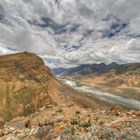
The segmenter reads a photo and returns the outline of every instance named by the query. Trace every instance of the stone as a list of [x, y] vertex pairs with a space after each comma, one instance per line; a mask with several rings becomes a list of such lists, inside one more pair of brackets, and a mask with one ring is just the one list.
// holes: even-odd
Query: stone
[[4, 130], [0, 129], [0, 137], [4, 136]]
[[3, 139], [4, 140], [20, 140], [18, 138], [12, 135], [7, 135], [9, 136]]
[[67, 127], [63, 128], [61, 131], [60, 129], [58, 134], [61, 136], [67, 135], [71, 133], [71, 132], [70, 128], [65, 128]]
[[60, 136], [55, 139], [57, 140], [61, 140], [61, 137]]
[[9, 131], [14, 131], [16, 129], [13, 127], [8, 128], [11, 130]]
[[18, 133], [16, 137], [21, 140], [27, 136], [23, 133], [19, 133], [19, 135]]
[[38, 128], [32, 128], [29, 134], [32, 135], [36, 134], [38, 130]]
[[37, 133], [37, 138], [41, 139], [43, 137], [44, 129], [43, 127], [39, 127]]
[[65, 118], [64, 116], [59, 116], [55, 118], [54, 117], [54, 121], [53, 119], [52, 122], [56, 123], [59, 122], [60, 122], [66, 119]]

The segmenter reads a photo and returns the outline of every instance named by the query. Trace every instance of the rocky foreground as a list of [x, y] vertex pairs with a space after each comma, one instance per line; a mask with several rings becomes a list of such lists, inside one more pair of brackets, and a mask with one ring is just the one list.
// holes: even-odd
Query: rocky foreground
[[42, 108], [36, 112], [27, 117], [19, 117], [15, 119], [5, 123], [3, 127], [1, 122], [0, 140], [38, 140], [36, 139], [45, 140], [99, 140], [122, 140], [120, 139], [129, 140], [140, 140], [140, 112], [131, 111], [129, 112], [124, 111], [123, 109], [119, 107], [111, 108], [107, 110], [89, 109], [91, 108], [84, 109], [74, 105], [65, 106], [65, 105], [58, 106], [54, 106], [50, 105]]

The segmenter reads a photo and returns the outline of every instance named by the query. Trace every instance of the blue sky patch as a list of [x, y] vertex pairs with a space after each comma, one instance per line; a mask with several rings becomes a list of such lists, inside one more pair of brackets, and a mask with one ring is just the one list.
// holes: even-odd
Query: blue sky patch
[[49, 59], [45, 61], [46, 63], [51, 64], [54, 62], [50, 59]]
[[111, 24], [109, 29], [104, 31], [103, 32], [103, 37], [109, 37], [110, 38], [114, 36], [118, 35], [118, 33], [122, 31], [122, 30], [128, 26], [129, 25], [125, 22], [119, 21], [120, 22], [116, 21], [118, 22], [114, 23]]

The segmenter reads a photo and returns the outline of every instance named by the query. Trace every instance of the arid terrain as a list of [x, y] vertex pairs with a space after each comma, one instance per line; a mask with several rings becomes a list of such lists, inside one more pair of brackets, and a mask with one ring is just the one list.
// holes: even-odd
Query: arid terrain
[[[70, 78], [71, 78], [75, 81], [80, 85], [85, 85], [91, 87], [92, 87], [101, 91], [107, 92], [121, 96], [126, 97], [127, 99], [127, 97], [135, 99], [140, 100], [140, 64], [130, 64], [130, 66], [128, 65], [130, 68], [130, 69], [125, 71], [121, 73], [118, 73], [117, 70], [113, 69], [105, 72], [104, 73], [84, 75], [77, 75], [75, 74], [70, 76]], [[119, 68], [120, 70], [122, 69], [120, 68]]]
[[140, 140], [140, 0], [0, 0], [0, 140]]
[[[48, 67], [44, 63], [36, 54], [25, 52], [16, 54], [0, 56], [0, 140], [34, 140], [38, 139], [45, 140], [86, 140], [99, 139], [103, 140], [126, 139], [132, 139], [139, 140], [140, 136], [140, 111], [132, 111], [121, 107], [116, 105], [112, 105], [108, 102], [99, 100], [95, 98], [91, 95], [87, 93], [81, 92], [74, 89], [69, 86], [61, 80], [59, 80], [53, 75]], [[94, 79], [91, 77], [80, 77], [76, 78], [82, 82], [77, 81], [77, 83], [90, 86], [95, 86], [97, 83], [101, 85], [100, 81], [104, 82], [103, 79], [97, 80], [96, 78], [96, 83], [92, 81]]]

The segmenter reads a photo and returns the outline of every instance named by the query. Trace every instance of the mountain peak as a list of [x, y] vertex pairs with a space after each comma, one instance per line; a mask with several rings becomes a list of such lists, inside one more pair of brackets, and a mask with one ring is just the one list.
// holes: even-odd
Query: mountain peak
[[40, 65], [44, 65], [44, 64], [43, 60], [34, 53], [24, 52], [19, 52], [21, 53], [12, 54], [4, 55], [0, 56], [0, 63], [1, 61], [0, 65], [4, 64], [4, 61], [6, 65], [7, 64], [18, 63], [16, 62], [24, 64], [23, 63], [25, 64], [23, 65], [28, 65], [30, 63], [31, 64], [32, 62], [32, 66], [34, 64], [38, 64], [38, 67]]
[[119, 64], [115, 63], [117, 62], [113, 62], [108, 65], [114, 65], [114, 66]]
[[14, 54], [1, 55], [0, 58], [5, 58], [3, 57], [7, 58], [11, 59], [9, 58], [13, 58], [17, 59], [15, 58], [25, 57], [34, 56], [38, 57], [35, 53], [31, 53], [26, 51], [22, 52], [21, 52]]

